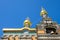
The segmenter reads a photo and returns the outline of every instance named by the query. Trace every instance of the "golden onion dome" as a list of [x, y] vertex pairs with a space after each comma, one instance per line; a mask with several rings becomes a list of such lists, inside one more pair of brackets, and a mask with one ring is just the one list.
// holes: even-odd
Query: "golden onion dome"
[[24, 22], [24, 24], [25, 26], [27, 22], [28, 25], [31, 25], [31, 23], [28, 17]]
[[43, 7], [40, 14], [42, 16], [46, 14], [47, 16], [47, 12]]
[[29, 20], [25, 20], [24, 23], [30, 23], [30, 21]]

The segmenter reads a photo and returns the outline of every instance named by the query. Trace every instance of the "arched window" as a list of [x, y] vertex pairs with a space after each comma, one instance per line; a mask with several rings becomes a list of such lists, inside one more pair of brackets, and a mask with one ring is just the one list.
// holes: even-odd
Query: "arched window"
[[19, 39], [18, 35], [15, 35], [14, 40], [19, 40]]
[[8, 38], [8, 40], [14, 40], [13, 35], [10, 35]]

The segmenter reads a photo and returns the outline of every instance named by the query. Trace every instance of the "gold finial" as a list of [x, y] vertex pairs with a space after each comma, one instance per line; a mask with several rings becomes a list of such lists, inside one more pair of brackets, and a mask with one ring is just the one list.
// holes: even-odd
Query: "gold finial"
[[29, 17], [28, 16], [24, 22], [24, 26], [27, 27], [25, 26], [30, 26], [31, 24], [30, 19], [29, 21]]
[[43, 16], [41, 15], [47, 14], [47, 12], [42, 6], [42, 9], [40, 15]]

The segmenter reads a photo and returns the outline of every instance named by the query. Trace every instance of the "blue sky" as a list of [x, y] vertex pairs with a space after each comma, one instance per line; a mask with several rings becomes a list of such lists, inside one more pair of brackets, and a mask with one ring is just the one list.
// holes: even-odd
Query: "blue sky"
[[44, 7], [48, 13], [49, 16], [55, 21], [59, 24], [60, 22], [60, 0], [0, 0], [0, 35], [2, 35], [3, 34], [2, 29], [5, 28], [19, 28], [23, 27], [23, 23], [26, 18], [26, 17], [30, 17], [30, 19], [32, 23], [32, 27], [34, 28], [37, 23], [39, 23], [40, 20], [41, 22], [40, 10], [41, 12], [41, 7]]

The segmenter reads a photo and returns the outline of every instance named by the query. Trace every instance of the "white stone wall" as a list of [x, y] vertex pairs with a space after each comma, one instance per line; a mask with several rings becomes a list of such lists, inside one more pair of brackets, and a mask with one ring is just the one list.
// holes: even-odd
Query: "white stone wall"
[[[30, 33], [26, 34], [22, 33], [23, 34], [19, 33], [4, 33], [3, 37], [5, 34], [7, 38], [8, 37], [11, 35], [13, 36], [13, 39], [17, 34], [19, 38], [19, 40], [32, 40], [33, 39], [29, 39], [30, 36], [30, 38], [34, 35], [36, 38], [37, 36], [37, 34], [35, 33]], [[24, 36], [24, 34], [26, 38], [27, 36], [28, 35], [28, 39], [25, 38], [26, 39], [20, 39], [20, 37], [24, 38]], [[5, 40], [9, 40], [7, 39], [2, 39]]]

